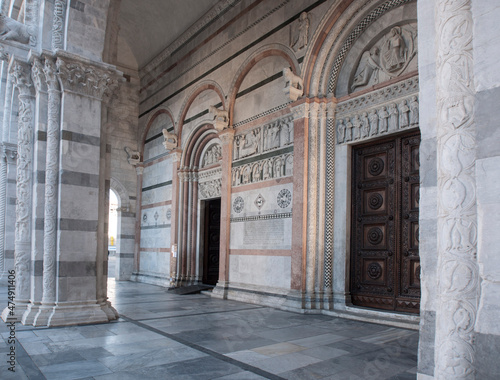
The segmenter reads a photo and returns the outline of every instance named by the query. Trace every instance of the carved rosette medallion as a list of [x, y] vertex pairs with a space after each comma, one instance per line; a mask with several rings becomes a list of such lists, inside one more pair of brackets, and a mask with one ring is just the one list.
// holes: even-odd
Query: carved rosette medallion
[[383, 204], [383, 196], [378, 193], [374, 193], [373, 195], [372, 193], [368, 199], [368, 206], [373, 210], [378, 210]]
[[437, 59], [436, 72], [438, 79], [436, 89], [437, 115], [438, 233], [438, 251], [437, 280], [438, 306], [436, 316], [435, 361], [436, 367], [434, 376], [438, 379], [475, 379], [474, 326], [477, 314], [479, 299], [479, 271], [476, 259], [477, 251], [477, 224], [475, 163], [476, 155], [476, 131], [474, 117], [474, 100], [473, 22], [470, 0], [455, 1], [439, 0], [436, 4]]
[[373, 245], [377, 245], [381, 243], [383, 239], [383, 233], [381, 229], [377, 227], [373, 227], [368, 231], [367, 235], [367, 239], [369, 243]]
[[291, 202], [291, 192], [287, 189], [283, 189], [278, 193], [277, 200], [278, 206], [281, 208], [285, 208], [289, 206]]
[[375, 262], [371, 263], [370, 263], [367, 269], [367, 273], [370, 278], [374, 280], [376, 280], [380, 278], [382, 274], [382, 268], [380, 264]]
[[379, 175], [383, 172], [384, 168], [384, 161], [380, 158], [376, 157], [371, 160], [368, 164], [368, 170], [370, 174], [370, 175], [374, 176], [374, 177]]
[[241, 196], [237, 196], [239, 197], [236, 197], [233, 203], [233, 210], [237, 213], [241, 213], [244, 207], [244, 201], [242, 197]]

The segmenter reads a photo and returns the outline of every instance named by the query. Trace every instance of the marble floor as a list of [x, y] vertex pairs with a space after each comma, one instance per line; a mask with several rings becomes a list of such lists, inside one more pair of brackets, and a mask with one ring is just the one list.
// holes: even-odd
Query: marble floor
[[[416, 378], [418, 332], [402, 329], [320, 315], [303, 315], [245, 303], [212, 299], [205, 295], [176, 295], [167, 292], [165, 288], [138, 283], [120, 282], [110, 279], [108, 283], [110, 300], [122, 317], [112, 323], [56, 328], [38, 328], [16, 325], [16, 373], [8, 372], [9, 328], [4, 322], [0, 322], [0, 379], [97, 379], [101, 380], [162, 379], [226, 379], [230, 380], [249, 379], [340, 379], [345, 380], [394, 379], [407, 380]], [[7, 301], [5, 281], [1, 280], [0, 303], [2, 310]]]

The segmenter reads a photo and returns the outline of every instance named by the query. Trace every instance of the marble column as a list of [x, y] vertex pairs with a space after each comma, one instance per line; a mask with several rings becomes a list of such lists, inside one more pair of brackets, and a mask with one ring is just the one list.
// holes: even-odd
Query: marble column
[[28, 305], [30, 296], [31, 233], [32, 203], [32, 156], [34, 112], [34, 106], [33, 85], [30, 74], [30, 65], [14, 60], [11, 65], [11, 75], [19, 94], [18, 145], [16, 194], [17, 198], [16, 209], [15, 242], [14, 264], [16, 273], [15, 310], [5, 309], [2, 314], [2, 320], [20, 320]]
[[438, 186], [438, 258], [437, 273], [438, 285], [436, 291], [438, 302], [436, 317], [435, 356], [435, 370], [434, 375], [436, 379], [475, 379], [475, 337], [474, 326], [477, 315], [480, 288], [479, 271], [477, 260], [477, 211], [476, 188], [476, 132], [474, 108], [474, 100], [473, 23], [470, 0], [457, 1], [439, 0], [436, 4], [437, 57], [436, 61], [437, 85], [437, 131], [438, 157], [437, 164]]
[[177, 274], [177, 264], [178, 258], [173, 254], [177, 255], [178, 253], [177, 247], [179, 242], [178, 237], [178, 230], [179, 222], [178, 218], [179, 212], [179, 190], [180, 186], [179, 167], [181, 156], [181, 152], [177, 149], [171, 152], [173, 169], [172, 167], [172, 189], [171, 218], [171, 245], [170, 270], [170, 285], [171, 287], [175, 286]]
[[31, 247], [31, 261], [30, 302], [26, 311], [23, 315], [21, 323], [26, 324], [32, 324], [39, 310], [42, 301], [43, 293], [43, 272], [45, 201], [45, 189], [46, 141], [47, 120], [48, 108], [48, 94], [42, 60], [34, 54], [30, 54], [31, 70], [31, 74], [36, 92], [36, 97], [34, 117], [35, 121], [33, 148], [33, 186], [32, 209], [32, 216], [34, 223], [32, 224]]
[[8, 171], [8, 166], [14, 167], [16, 166], [17, 150], [15, 147], [3, 144], [0, 154], [0, 231], [0, 276], [7, 272], [7, 259], [5, 250], [6, 246], [5, 242], [6, 236], [6, 229], [7, 207], [7, 193]]
[[231, 175], [233, 156], [233, 145], [235, 130], [231, 127], [221, 131], [218, 135], [221, 141], [222, 154], [221, 169], [222, 174], [221, 183], [221, 205], [220, 228], [219, 273], [219, 278], [216, 286], [213, 291], [213, 296], [219, 298], [227, 298], [227, 291], [229, 279], [229, 271], [230, 259], [229, 255], [230, 239], [230, 221], [231, 205], [232, 175]]

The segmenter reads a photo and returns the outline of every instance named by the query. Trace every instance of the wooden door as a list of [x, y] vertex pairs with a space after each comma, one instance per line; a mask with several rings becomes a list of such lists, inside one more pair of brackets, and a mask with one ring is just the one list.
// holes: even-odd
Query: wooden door
[[418, 248], [419, 154], [420, 134], [415, 133], [397, 137], [383, 141], [353, 148], [351, 268], [351, 294], [353, 304], [361, 306], [418, 313], [420, 296], [420, 272]]
[[205, 226], [203, 272], [203, 276], [202, 280], [204, 284], [215, 285], [217, 284], [219, 272], [219, 258], [220, 236], [220, 218], [221, 200], [219, 199], [206, 201], [205, 207]]

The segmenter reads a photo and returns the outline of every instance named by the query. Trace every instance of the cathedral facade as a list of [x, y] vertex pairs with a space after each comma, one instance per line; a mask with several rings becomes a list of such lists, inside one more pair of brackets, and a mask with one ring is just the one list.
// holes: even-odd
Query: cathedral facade
[[5, 308], [1, 318], [39, 327], [106, 322], [119, 317], [107, 298], [107, 268], [109, 191], [118, 197], [117, 279], [174, 287], [204, 284], [213, 286], [211, 297], [237, 300], [304, 313], [318, 313], [420, 330], [418, 379], [491, 379], [499, 377], [500, 330], [497, 321], [500, 310], [500, 260], [494, 247], [499, 243], [500, 130], [494, 121], [500, 118], [500, 71], [496, 69], [500, 51], [500, 32], [495, 27], [500, 9], [494, 0], [200, 0], [198, 14], [174, 36], [160, 34], [156, 22], [169, 12], [181, 20], [191, 10], [160, 1], [136, 2], [129, 0], [0, 0], [0, 51], [1, 65], [0, 272], [15, 279], [15, 311]]

